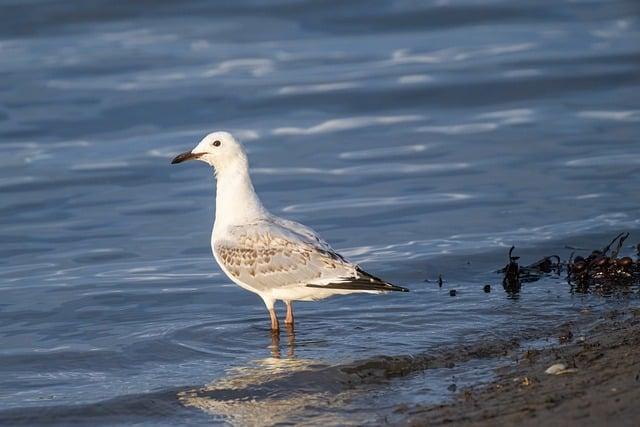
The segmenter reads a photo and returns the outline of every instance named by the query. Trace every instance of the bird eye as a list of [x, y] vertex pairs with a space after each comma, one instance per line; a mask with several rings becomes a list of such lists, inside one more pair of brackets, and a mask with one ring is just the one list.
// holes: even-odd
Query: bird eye
[[217, 147], [221, 145], [221, 142], [219, 140], [215, 140], [213, 143], [214, 146]]

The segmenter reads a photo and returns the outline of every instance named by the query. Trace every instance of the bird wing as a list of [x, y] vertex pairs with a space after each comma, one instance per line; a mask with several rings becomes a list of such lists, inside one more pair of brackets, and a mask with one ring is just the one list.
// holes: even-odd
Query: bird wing
[[218, 258], [224, 269], [235, 279], [259, 291], [264, 291], [282, 286], [312, 283], [321, 283], [341, 277], [348, 277], [355, 274], [355, 268], [326, 245], [318, 242], [301, 229], [296, 230], [269, 219], [246, 225], [229, 227], [226, 231], [224, 237], [214, 242], [214, 249]]
[[299, 285], [330, 289], [373, 291], [403, 290], [366, 273], [337, 253], [311, 229], [295, 222], [276, 218], [268, 218], [246, 225], [229, 227], [221, 238], [214, 242], [214, 249], [218, 260], [227, 273], [237, 280], [260, 292], [292, 285]]
[[344, 260], [344, 257], [336, 253], [330, 245], [324, 240], [311, 228], [297, 222], [278, 217], [273, 216], [268, 220], [283, 228], [293, 232], [304, 238], [305, 240], [322, 249], [331, 252]]

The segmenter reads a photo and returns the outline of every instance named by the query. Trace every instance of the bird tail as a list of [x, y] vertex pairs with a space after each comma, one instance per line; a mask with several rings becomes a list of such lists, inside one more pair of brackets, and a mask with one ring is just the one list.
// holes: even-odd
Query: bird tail
[[356, 271], [358, 275], [350, 278], [346, 278], [338, 282], [334, 282], [326, 284], [306, 284], [307, 287], [342, 290], [364, 291], [387, 292], [392, 291], [405, 292], [409, 292], [409, 289], [394, 285], [381, 279], [369, 274], [357, 267]]

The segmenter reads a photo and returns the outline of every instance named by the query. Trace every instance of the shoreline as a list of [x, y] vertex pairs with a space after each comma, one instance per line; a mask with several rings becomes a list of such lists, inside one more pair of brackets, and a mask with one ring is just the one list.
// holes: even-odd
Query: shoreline
[[[604, 315], [593, 325], [587, 329], [566, 328], [557, 336], [559, 344], [541, 349], [522, 349], [518, 353], [516, 363], [496, 369], [497, 378], [489, 383], [461, 390], [451, 402], [435, 405], [421, 405], [410, 408], [403, 406], [396, 409], [395, 417], [402, 420], [398, 424], [415, 426], [432, 425], [470, 425], [479, 426], [512, 425], [524, 426], [545, 425], [550, 426], [603, 425], [610, 423], [617, 426], [640, 425], [640, 309], [629, 309], [624, 311], [613, 311]], [[563, 363], [566, 367], [562, 374], [544, 373], [551, 365]]]

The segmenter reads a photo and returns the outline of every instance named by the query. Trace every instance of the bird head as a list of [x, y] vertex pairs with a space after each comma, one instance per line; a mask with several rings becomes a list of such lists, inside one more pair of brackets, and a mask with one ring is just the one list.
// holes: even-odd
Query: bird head
[[180, 154], [171, 161], [172, 164], [182, 163], [188, 160], [198, 160], [206, 163], [215, 168], [217, 174], [240, 162], [247, 165], [247, 157], [243, 146], [228, 132], [222, 131], [218, 131], [206, 135], [192, 150]]

